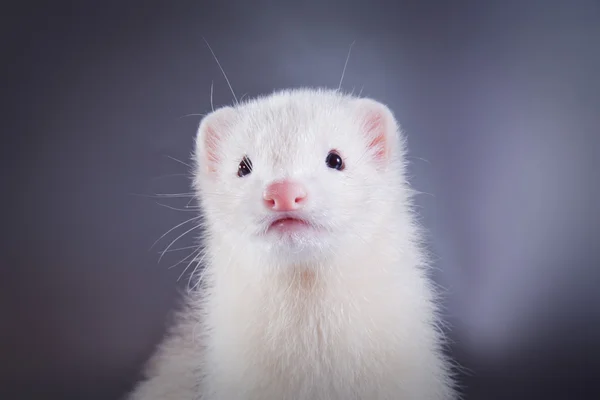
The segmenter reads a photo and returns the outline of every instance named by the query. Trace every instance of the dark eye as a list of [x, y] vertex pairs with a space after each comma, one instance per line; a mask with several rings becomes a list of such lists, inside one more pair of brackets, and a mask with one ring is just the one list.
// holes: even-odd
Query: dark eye
[[329, 152], [326, 158], [326, 163], [329, 168], [335, 169], [340, 171], [344, 169], [344, 163], [341, 157], [337, 152], [333, 151]]
[[237, 173], [238, 177], [243, 177], [251, 173], [252, 169], [252, 164], [251, 160], [247, 157], [245, 156], [240, 163], [238, 167], [238, 171]]

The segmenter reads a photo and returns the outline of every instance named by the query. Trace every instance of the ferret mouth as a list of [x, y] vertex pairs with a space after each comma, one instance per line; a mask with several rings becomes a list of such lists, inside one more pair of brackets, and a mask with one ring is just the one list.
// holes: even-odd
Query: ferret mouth
[[309, 229], [313, 226], [309, 221], [303, 218], [292, 216], [287, 215], [275, 219], [270, 222], [267, 229], [267, 232], [275, 231], [279, 233], [293, 233]]

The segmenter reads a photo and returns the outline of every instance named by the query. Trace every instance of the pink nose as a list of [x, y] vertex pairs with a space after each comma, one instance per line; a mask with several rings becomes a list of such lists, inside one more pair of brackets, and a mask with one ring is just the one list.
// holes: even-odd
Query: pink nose
[[267, 207], [275, 211], [293, 211], [301, 208], [304, 204], [307, 198], [306, 188], [299, 183], [287, 180], [271, 183], [266, 189], [264, 193], [264, 202]]

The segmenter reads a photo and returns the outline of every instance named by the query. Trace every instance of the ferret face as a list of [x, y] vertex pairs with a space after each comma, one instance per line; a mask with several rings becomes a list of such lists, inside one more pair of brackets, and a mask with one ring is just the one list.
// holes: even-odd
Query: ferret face
[[269, 263], [321, 263], [348, 249], [364, 244], [382, 222], [381, 211], [393, 201], [398, 182], [390, 181], [400, 153], [400, 143], [397, 124], [388, 108], [372, 100], [355, 98], [331, 91], [297, 90], [278, 93], [237, 106], [218, 109], [204, 118], [199, 128], [195, 157], [197, 168], [194, 183], [206, 216], [207, 234], [225, 241], [232, 251], [251, 251], [249, 255]]

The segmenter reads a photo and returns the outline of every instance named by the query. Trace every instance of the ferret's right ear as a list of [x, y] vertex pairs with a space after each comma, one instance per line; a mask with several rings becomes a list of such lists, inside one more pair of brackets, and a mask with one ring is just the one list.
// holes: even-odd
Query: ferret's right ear
[[195, 156], [198, 166], [202, 172], [209, 174], [213, 174], [217, 169], [222, 157], [222, 143], [224, 139], [230, 132], [236, 116], [235, 110], [231, 107], [222, 107], [210, 113], [203, 118], [200, 124], [196, 137]]

